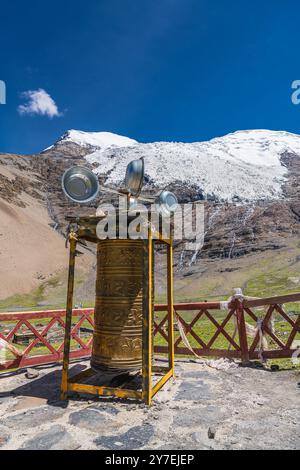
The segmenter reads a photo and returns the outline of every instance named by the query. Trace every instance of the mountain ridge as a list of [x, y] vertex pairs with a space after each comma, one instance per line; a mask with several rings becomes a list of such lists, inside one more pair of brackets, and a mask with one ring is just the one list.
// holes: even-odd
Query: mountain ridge
[[282, 187], [286, 180], [287, 169], [281, 158], [284, 153], [289, 152], [300, 154], [300, 136], [284, 131], [261, 130], [253, 130], [237, 131], [208, 141], [187, 143], [177, 142], [163, 142], [139, 143], [132, 139], [107, 132], [92, 133], [77, 131], [67, 131], [51, 148], [60, 148], [66, 145], [75, 145], [85, 150], [85, 158], [93, 167], [96, 174], [109, 184], [118, 186], [122, 184], [127, 164], [134, 158], [144, 157], [146, 165], [146, 182], [158, 189], [171, 185], [175, 182], [189, 188], [193, 194], [193, 198], [214, 200], [218, 202], [248, 202], [269, 199], [279, 199], [283, 196]]

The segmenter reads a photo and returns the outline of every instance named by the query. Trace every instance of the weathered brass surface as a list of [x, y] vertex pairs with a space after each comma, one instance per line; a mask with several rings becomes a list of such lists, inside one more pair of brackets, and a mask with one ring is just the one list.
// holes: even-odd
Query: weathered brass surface
[[143, 307], [144, 242], [140, 240], [108, 240], [98, 241], [97, 248], [97, 270], [95, 316], [95, 325], [91, 366], [96, 370], [110, 369], [124, 371], [142, 369], [142, 331]]

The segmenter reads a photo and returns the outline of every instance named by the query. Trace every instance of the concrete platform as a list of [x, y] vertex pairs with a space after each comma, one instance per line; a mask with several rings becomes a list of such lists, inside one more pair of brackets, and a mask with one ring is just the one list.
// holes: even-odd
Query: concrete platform
[[[177, 377], [174, 382], [169, 382], [156, 396], [150, 408], [135, 402], [109, 399], [77, 398], [66, 403], [59, 401], [61, 366], [44, 367], [39, 369], [39, 378], [27, 379], [24, 371], [0, 376], [0, 449], [157, 449], [167, 450], [218, 449], [300, 449], [300, 371], [271, 371], [255, 368], [243, 368], [234, 363], [179, 360], [176, 364]], [[87, 367], [87, 361], [71, 365], [72, 374]]]

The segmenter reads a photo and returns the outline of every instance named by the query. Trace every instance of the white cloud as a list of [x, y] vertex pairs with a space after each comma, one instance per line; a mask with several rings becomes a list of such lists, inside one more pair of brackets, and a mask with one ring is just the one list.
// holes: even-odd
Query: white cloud
[[51, 96], [43, 89], [39, 89], [37, 90], [30, 90], [23, 92], [21, 96], [27, 101], [25, 104], [19, 105], [18, 110], [21, 115], [40, 115], [49, 117], [51, 119], [54, 117], [58, 117], [62, 115], [59, 111], [57, 105]]

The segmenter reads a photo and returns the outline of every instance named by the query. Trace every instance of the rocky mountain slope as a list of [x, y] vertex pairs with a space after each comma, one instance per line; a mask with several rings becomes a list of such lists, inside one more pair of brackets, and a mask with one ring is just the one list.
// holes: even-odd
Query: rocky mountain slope
[[[262, 251], [282, 246], [286, 237], [298, 233], [300, 208], [298, 201], [300, 136], [283, 132], [258, 130], [260, 131], [242, 131], [208, 142], [187, 144], [181, 143], [164, 143], [140, 144], [126, 138], [121, 147], [116, 146], [116, 137], [110, 134], [111, 144], [105, 132], [106, 141], [104, 146], [102, 133], [89, 134], [76, 131], [69, 131], [52, 147], [41, 154], [38, 159], [42, 167], [42, 175], [46, 173], [49, 210], [59, 229], [63, 230], [64, 226], [63, 217], [67, 211], [94, 211], [92, 207], [80, 208], [66, 200], [61, 191], [60, 180], [63, 170], [74, 164], [80, 164], [92, 166], [103, 184], [118, 187], [122, 187], [126, 166], [130, 160], [143, 156], [145, 159], [146, 171], [144, 192], [149, 193], [165, 188], [174, 191], [181, 203], [199, 200], [204, 200], [206, 221], [205, 232], [205, 244], [201, 253], [194, 253], [180, 254], [181, 262], [188, 264], [197, 257], [212, 258], [235, 258], [254, 251]], [[101, 201], [112, 197], [102, 192], [93, 207]]]
[[42, 280], [58, 271], [66, 261], [66, 257], [60, 237], [50, 226], [52, 222], [45, 205], [45, 196], [43, 180], [40, 174], [34, 171], [32, 164], [32, 159], [23, 156], [5, 155], [0, 155], [0, 212], [1, 216], [0, 237], [0, 298], [5, 298], [12, 294], [21, 294], [38, 287]]
[[[164, 188], [175, 191], [180, 203], [202, 200], [205, 207], [205, 244], [199, 252], [187, 251], [184, 245], [179, 243], [175, 251], [175, 271], [179, 285], [186, 278], [191, 286], [200, 272], [214, 276], [211, 266], [217, 266], [218, 272], [240, 269], [230, 265], [235, 262], [242, 264], [250, 256], [261, 253], [261, 257], [275, 256], [273, 250], [282, 251], [299, 235], [300, 205], [298, 199], [300, 180], [300, 136], [283, 132], [259, 130], [255, 131], [242, 131], [209, 141], [189, 144], [163, 142], [142, 144], [128, 138], [109, 133], [88, 133], [73, 130], [67, 132], [53, 145], [38, 154], [29, 156], [9, 155], [0, 155], [0, 214], [6, 225], [1, 225], [0, 272], [1, 279], [8, 275], [9, 280], [0, 291], [0, 298], [22, 292], [26, 292], [38, 285], [39, 279], [48, 279], [51, 273], [61, 271], [66, 264], [66, 254], [63, 235], [66, 228], [65, 215], [76, 214], [93, 214], [99, 202], [112, 200], [110, 194], [101, 192], [97, 200], [86, 206], [79, 206], [66, 199], [61, 189], [61, 176], [66, 169], [73, 165], [84, 165], [93, 168], [102, 183], [117, 187], [122, 186], [126, 165], [130, 160], [143, 156], [146, 164], [145, 192], [152, 193]], [[83, 265], [89, 273], [86, 278], [92, 293], [93, 289], [92, 260], [86, 257]], [[21, 269], [31, 261], [32, 269], [26, 268], [26, 277]], [[23, 279], [23, 287], [13, 279]], [[15, 246], [23, 246], [19, 253]], [[46, 240], [50, 250], [45, 247]]]

